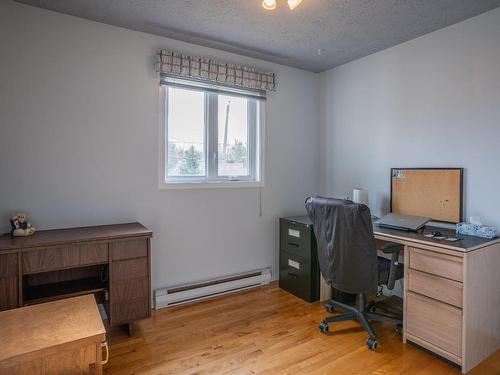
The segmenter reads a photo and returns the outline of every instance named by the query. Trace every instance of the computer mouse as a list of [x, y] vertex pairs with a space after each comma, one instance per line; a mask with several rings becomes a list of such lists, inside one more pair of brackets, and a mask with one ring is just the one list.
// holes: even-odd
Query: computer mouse
[[441, 232], [437, 230], [433, 230], [432, 233], [433, 236], [438, 237], [442, 237], [442, 236]]

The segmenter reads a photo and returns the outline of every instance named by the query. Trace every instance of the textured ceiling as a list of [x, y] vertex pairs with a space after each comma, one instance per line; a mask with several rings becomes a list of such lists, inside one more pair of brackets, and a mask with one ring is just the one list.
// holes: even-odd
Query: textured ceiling
[[379, 51], [471, 17], [500, 6], [500, 0], [303, 0], [302, 4], [293, 11], [288, 10], [285, 0], [278, 0], [277, 10], [265, 11], [261, 6], [261, 0], [18, 0], [19, 2], [105, 23], [203, 45], [317, 72], [322, 71]]

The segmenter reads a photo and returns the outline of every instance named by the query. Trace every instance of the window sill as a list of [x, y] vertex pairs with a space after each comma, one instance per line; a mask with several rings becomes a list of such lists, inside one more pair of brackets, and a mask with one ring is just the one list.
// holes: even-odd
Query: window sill
[[225, 180], [223, 181], [193, 181], [185, 182], [187, 181], [177, 182], [160, 182], [159, 190], [184, 189], [196, 189], [219, 188], [257, 188], [265, 186], [263, 181], [229, 181]]

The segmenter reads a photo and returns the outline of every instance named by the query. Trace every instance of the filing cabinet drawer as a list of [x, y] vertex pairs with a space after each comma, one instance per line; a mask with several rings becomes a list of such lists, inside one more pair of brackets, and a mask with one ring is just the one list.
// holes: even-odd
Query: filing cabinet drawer
[[406, 329], [408, 333], [459, 357], [462, 357], [462, 310], [451, 306], [408, 291], [406, 303]]
[[286, 222], [281, 222], [280, 227], [280, 244], [281, 250], [285, 250], [289, 252], [295, 254], [300, 255], [309, 254], [311, 247], [311, 229], [303, 226], [296, 225]]
[[463, 304], [463, 284], [459, 282], [422, 272], [411, 269], [409, 269], [408, 280], [408, 288], [409, 290], [461, 308]]
[[316, 301], [319, 297], [319, 273], [312, 271], [310, 263], [300, 256], [283, 251], [280, 252], [280, 265], [279, 286], [293, 294], [309, 302]]
[[83, 243], [79, 244], [54, 247], [50, 247], [43, 249], [38, 249], [22, 253], [22, 270], [24, 274], [43, 272], [57, 270], [64, 268], [76, 267], [84, 265], [104, 263], [108, 263], [108, 244], [104, 242], [96, 243]]
[[409, 247], [409, 261], [410, 259], [409, 267], [416, 270], [443, 277], [449, 279], [461, 282], [463, 281], [463, 259], [458, 256], [454, 256], [425, 250], [412, 247]]

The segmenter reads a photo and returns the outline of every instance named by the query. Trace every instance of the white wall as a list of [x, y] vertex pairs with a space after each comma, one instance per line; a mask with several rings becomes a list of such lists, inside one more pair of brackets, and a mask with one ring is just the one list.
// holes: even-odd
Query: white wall
[[500, 8], [474, 18], [331, 70], [321, 74], [321, 114], [322, 162], [321, 185], [322, 193], [339, 197], [351, 196], [353, 187], [363, 187], [369, 190], [372, 210], [381, 215], [389, 210], [389, 167], [436, 166], [456, 166], [465, 168], [465, 193], [466, 217], [479, 214], [485, 222], [500, 227], [500, 175], [498, 165], [500, 158]]
[[[106, 25], [6, 1], [0, 1], [0, 206], [1, 230], [8, 231], [8, 216], [15, 210], [27, 210], [35, 226], [41, 229], [133, 221], [139, 221], [154, 231], [152, 272], [154, 288], [238, 272], [271, 265], [276, 276], [278, 257], [278, 215], [302, 214], [304, 198], [319, 191], [319, 118], [318, 111], [319, 91], [318, 76], [307, 72], [168, 39]], [[159, 102], [158, 76], [153, 71], [154, 52], [159, 47], [256, 66], [278, 72], [278, 91], [269, 95], [266, 117], [266, 185], [262, 192], [263, 217], [259, 217], [259, 189], [158, 190], [158, 144]]]

